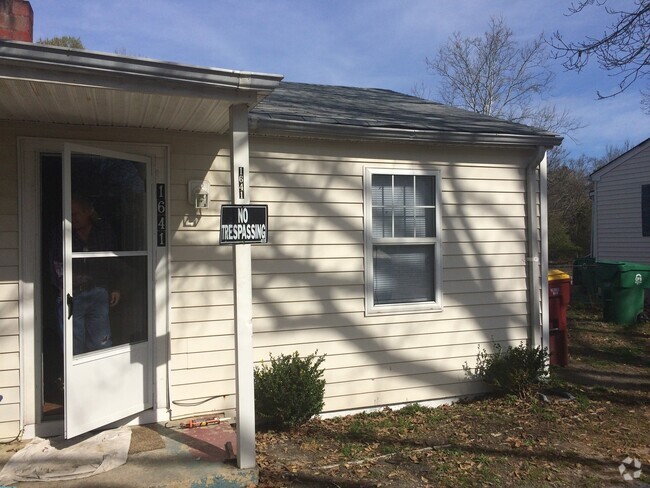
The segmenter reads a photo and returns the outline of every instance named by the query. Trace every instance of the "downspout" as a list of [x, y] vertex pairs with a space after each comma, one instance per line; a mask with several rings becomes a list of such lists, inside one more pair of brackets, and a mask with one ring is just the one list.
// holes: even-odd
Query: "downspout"
[[591, 237], [590, 258], [596, 258], [599, 256], [598, 241], [597, 237], [598, 235], [598, 196], [597, 187], [601, 176], [595, 177], [591, 176], [591, 180], [593, 185], [590, 191], [590, 197], [592, 209], [591, 216]]
[[526, 219], [528, 255], [526, 260], [528, 265], [529, 333], [529, 346], [533, 348], [539, 346], [545, 349], [549, 344], [548, 293], [547, 280], [542, 278], [548, 275], [548, 253], [547, 194], [547, 171], [546, 148], [538, 145], [536, 153], [527, 167], [526, 180]]

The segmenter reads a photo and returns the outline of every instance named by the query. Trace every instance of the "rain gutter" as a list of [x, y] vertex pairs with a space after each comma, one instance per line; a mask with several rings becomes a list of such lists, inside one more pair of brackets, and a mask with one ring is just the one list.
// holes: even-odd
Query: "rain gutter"
[[357, 126], [346, 124], [331, 124], [315, 122], [275, 119], [265, 118], [264, 114], [256, 114], [254, 109], [250, 115], [250, 127], [251, 133], [257, 136], [280, 137], [310, 137], [320, 139], [358, 141], [380, 141], [403, 142], [477, 144], [513, 145], [555, 146], [561, 144], [562, 138], [552, 133], [516, 134], [489, 132], [467, 132], [452, 130], [413, 129], [399, 127]]

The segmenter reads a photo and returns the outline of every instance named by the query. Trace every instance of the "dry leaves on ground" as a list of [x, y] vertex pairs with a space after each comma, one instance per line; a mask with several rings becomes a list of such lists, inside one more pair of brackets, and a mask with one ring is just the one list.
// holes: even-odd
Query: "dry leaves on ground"
[[494, 396], [432, 409], [417, 406], [325, 420], [313, 419], [302, 427], [286, 433], [264, 432], [257, 435], [261, 487], [328, 487], [519, 486], [607, 486], [626, 485], [617, 467], [628, 456], [636, 458], [648, 469], [640, 479], [650, 483], [650, 323], [630, 329], [595, 321], [593, 315], [576, 313], [570, 319], [570, 366], [553, 370], [554, 386], [573, 393], [574, 401], [547, 390], [547, 403], [539, 397], [524, 400], [514, 397]]

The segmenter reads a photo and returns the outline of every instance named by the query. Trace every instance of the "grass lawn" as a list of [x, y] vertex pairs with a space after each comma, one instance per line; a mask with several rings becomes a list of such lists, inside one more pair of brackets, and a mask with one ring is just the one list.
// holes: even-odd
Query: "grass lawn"
[[[646, 486], [650, 481], [650, 326], [648, 322], [631, 327], [604, 323], [597, 307], [575, 300], [569, 311], [570, 362], [566, 368], [552, 368], [550, 386], [570, 392], [576, 399], [568, 400], [560, 395], [549, 394], [547, 403], [537, 396], [523, 400], [513, 396], [495, 395], [433, 409], [413, 405], [398, 411], [390, 410], [326, 420], [314, 419], [298, 429], [288, 432], [261, 432], [257, 434], [260, 487], [372, 487], [557, 486]], [[627, 483], [619, 471], [620, 463], [628, 457], [642, 462], [640, 479]], [[634, 474], [632, 466], [625, 473]]]

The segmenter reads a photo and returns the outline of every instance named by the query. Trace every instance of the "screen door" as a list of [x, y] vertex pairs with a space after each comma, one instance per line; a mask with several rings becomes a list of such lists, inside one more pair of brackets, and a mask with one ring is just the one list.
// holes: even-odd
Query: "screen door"
[[65, 437], [70, 438], [150, 408], [152, 404], [151, 289], [152, 243], [150, 199], [148, 193], [151, 170], [149, 158], [65, 144], [63, 158], [63, 186], [62, 263], [53, 263], [55, 277], [60, 275], [62, 290], [61, 324], [64, 349], [65, 414]]

